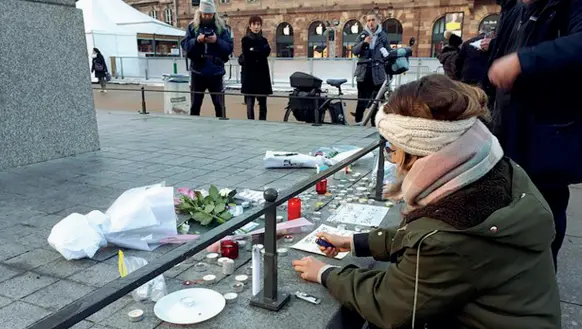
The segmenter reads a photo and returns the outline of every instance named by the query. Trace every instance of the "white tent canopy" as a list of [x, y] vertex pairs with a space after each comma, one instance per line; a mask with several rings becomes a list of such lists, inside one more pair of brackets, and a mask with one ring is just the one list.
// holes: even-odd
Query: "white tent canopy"
[[135, 9], [121, 0], [94, 0], [102, 5], [102, 6], [106, 11], [108, 18], [116, 24], [136, 33], [147, 34], [151, 34], [171, 36], [178, 36], [182, 37], [185, 35], [185, 31], [174, 27], [170, 25], [155, 19]]
[[[111, 65], [110, 57], [138, 57], [137, 40], [137, 33], [119, 26], [108, 17], [106, 8], [103, 5], [104, 0], [79, 0], [76, 5], [83, 13], [85, 33], [86, 37], [88, 54], [91, 55], [94, 48], [98, 48], [102, 53], [108, 66]], [[93, 61], [89, 57], [89, 65]]]

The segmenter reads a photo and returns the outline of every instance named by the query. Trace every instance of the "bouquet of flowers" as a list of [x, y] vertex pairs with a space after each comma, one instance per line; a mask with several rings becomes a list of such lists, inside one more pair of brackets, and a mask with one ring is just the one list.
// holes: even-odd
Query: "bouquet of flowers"
[[194, 191], [187, 188], [179, 188], [178, 191], [180, 197], [176, 199], [176, 209], [178, 213], [190, 215], [191, 219], [200, 223], [200, 225], [206, 226], [216, 221], [219, 225], [231, 219], [233, 216], [229, 210], [236, 205], [234, 202], [234, 197], [236, 194], [236, 190], [225, 189], [219, 190], [213, 185], [211, 185], [207, 194], [200, 191]]

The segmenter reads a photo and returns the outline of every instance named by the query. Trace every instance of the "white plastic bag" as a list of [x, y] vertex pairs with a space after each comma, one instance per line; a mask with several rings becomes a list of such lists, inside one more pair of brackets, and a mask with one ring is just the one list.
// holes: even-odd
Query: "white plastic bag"
[[105, 234], [107, 241], [118, 246], [137, 250], [152, 251], [160, 245], [160, 241], [165, 238], [177, 235], [176, 218], [176, 214], [174, 208], [174, 192], [172, 187], [166, 187], [161, 184], [131, 189], [123, 193], [106, 212], [110, 217], [110, 225], [109, 229]]
[[267, 151], [264, 158], [264, 166], [266, 169], [273, 168], [316, 168], [320, 165], [326, 165], [330, 166], [333, 165], [333, 162], [323, 156], [312, 156], [304, 154], [292, 152], [281, 152]]
[[107, 246], [107, 242], [100, 228], [103, 223], [107, 221], [107, 216], [102, 213], [95, 211], [86, 216], [76, 213], [71, 214], [56, 224], [52, 229], [48, 239], [49, 245], [62, 254], [65, 259], [69, 260], [86, 258], [87, 257], [92, 258], [99, 248]]
[[[167, 287], [163, 275], [160, 275], [131, 292], [133, 298], [137, 302], [143, 301], [150, 299], [154, 302], [156, 302], [167, 294]], [[125, 269], [125, 271], [122, 277], [148, 264], [148, 263], [145, 259], [138, 257], [124, 257], [122, 253], [120, 253]]]

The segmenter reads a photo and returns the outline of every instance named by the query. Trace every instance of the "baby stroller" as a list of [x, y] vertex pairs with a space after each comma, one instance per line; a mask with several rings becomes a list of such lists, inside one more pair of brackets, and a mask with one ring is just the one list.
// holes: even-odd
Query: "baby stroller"
[[[283, 120], [287, 122], [291, 113], [292, 113], [296, 120], [308, 123], [320, 124], [324, 122], [327, 113], [328, 113], [332, 124], [346, 124], [345, 115], [342, 101], [336, 98], [332, 99], [328, 99], [321, 90], [322, 80], [314, 76], [301, 72], [295, 72], [290, 77], [290, 84], [294, 89], [289, 95], [290, 97]], [[342, 97], [341, 85], [347, 82], [347, 79], [328, 79], [326, 83], [339, 89], [339, 96]]]

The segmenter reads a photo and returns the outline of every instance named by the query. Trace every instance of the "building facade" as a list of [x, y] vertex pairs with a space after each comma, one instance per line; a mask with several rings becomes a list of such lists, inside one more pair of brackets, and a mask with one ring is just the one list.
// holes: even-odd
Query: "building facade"
[[[420, 57], [435, 56], [444, 44], [444, 30], [450, 30], [466, 40], [476, 35], [483, 26], [488, 30], [494, 29], [497, 22], [500, 9], [494, 0], [397, 0], [382, 2], [365, 0], [215, 0], [220, 14], [224, 16], [232, 30], [235, 43], [235, 54], [240, 54], [240, 40], [245, 33], [249, 18], [254, 15], [262, 16], [264, 22], [263, 31], [264, 35], [269, 41], [273, 50], [273, 55], [280, 57], [352, 57], [351, 48], [363, 27], [365, 15], [372, 12], [377, 14], [394, 47], [407, 45], [411, 37], [415, 38], [414, 55]], [[199, 0], [124, 0], [144, 13], [182, 28], [187, 27], [193, 16]]]

